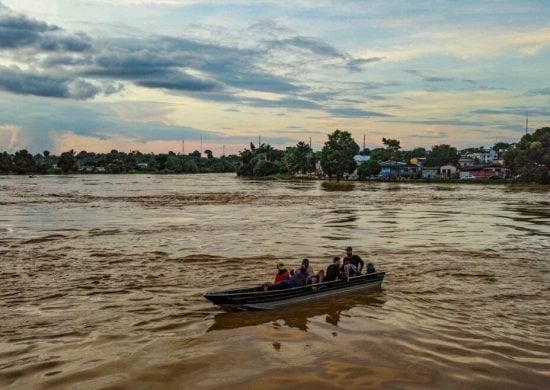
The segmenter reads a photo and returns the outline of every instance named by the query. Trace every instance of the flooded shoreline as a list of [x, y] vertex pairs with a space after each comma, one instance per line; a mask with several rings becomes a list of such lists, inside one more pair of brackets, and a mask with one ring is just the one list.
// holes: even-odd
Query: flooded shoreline
[[[289, 383], [305, 387], [547, 388], [550, 381], [550, 315], [546, 305], [550, 298], [550, 202], [545, 188], [397, 183], [355, 183], [343, 192], [316, 181], [286, 182], [236, 179], [233, 175], [146, 176], [142, 175], [58, 177], [0, 177], [0, 386], [18, 388], [179, 387], [183, 385], [216, 388], [228, 385], [279, 388]], [[271, 279], [277, 260], [296, 267], [301, 257], [309, 257], [315, 269], [326, 268], [332, 256], [351, 244], [361, 256], [388, 272], [381, 291], [358, 296], [322, 300], [311, 305], [263, 313], [224, 313], [201, 297], [206, 291], [253, 285]]]

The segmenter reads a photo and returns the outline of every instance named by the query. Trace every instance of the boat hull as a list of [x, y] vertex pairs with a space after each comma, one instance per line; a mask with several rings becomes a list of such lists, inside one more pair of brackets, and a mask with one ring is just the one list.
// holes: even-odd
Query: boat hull
[[371, 274], [361, 275], [353, 277], [348, 281], [339, 281], [324, 283], [317, 285], [284, 289], [280, 290], [264, 291], [260, 288], [253, 288], [206, 294], [205, 298], [209, 300], [213, 303], [225, 309], [232, 310], [267, 310], [288, 307], [313, 300], [320, 299], [332, 296], [380, 288], [385, 274], [383, 271]]

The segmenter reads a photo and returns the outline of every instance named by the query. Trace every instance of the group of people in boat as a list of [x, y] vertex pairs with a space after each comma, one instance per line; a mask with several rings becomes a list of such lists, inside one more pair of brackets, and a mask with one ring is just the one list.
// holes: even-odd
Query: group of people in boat
[[[338, 256], [334, 257], [332, 263], [327, 267], [326, 272], [323, 269], [315, 273], [307, 258], [303, 259], [301, 265], [298, 269], [289, 271], [285, 267], [284, 263], [280, 262], [277, 265], [277, 272], [275, 275], [273, 283], [265, 283], [263, 286], [264, 290], [275, 290], [303, 286], [309, 284], [315, 284], [339, 280], [344, 280], [348, 281], [350, 277], [362, 274], [365, 264], [361, 257], [353, 253], [352, 247], [346, 247], [346, 254], [342, 259]], [[366, 266], [366, 272], [371, 273], [376, 272], [373, 264], [369, 262]]]

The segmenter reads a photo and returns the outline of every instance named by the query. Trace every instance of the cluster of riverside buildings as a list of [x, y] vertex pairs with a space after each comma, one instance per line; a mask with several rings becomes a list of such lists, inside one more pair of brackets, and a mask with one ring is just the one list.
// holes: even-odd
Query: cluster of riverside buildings
[[[409, 162], [387, 161], [379, 161], [381, 168], [378, 178], [383, 179], [409, 179], [413, 178], [434, 179], [504, 179], [509, 178], [510, 173], [508, 169], [504, 168], [504, 162], [496, 151], [492, 149], [481, 153], [471, 153], [463, 155], [459, 160], [457, 165], [448, 164], [440, 166], [425, 166], [426, 158], [413, 158]], [[369, 156], [355, 155], [354, 160], [359, 164], [370, 160]]]

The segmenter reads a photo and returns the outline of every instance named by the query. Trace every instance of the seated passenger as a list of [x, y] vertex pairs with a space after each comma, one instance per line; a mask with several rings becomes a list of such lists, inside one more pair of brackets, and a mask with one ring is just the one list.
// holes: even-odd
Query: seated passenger
[[375, 267], [373, 263], [368, 263], [366, 269], [366, 273], [368, 274], [372, 273], [376, 273], [376, 271]]
[[336, 280], [345, 278], [345, 276], [342, 272], [341, 270], [341, 266], [340, 257], [337, 256], [333, 258], [333, 263], [330, 265], [328, 267], [325, 274], [325, 281], [334, 281]]
[[309, 261], [307, 258], [302, 261], [301, 267], [293, 272], [292, 276], [288, 279], [272, 285], [266, 288], [270, 290], [275, 290], [287, 288], [297, 287], [305, 285], [307, 280], [310, 275], [308, 269], [309, 271]]
[[[315, 284], [323, 282], [325, 275], [324, 270], [320, 270], [319, 272], [315, 273], [311, 265], [308, 265], [307, 271], [308, 275], [306, 280], [306, 284]], [[309, 264], [309, 260], [308, 259], [304, 259], [304, 260], [308, 260], [308, 264]]]
[[277, 265], [277, 270], [279, 271], [275, 274], [274, 283], [278, 283], [283, 281], [289, 279], [290, 275], [283, 262], [279, 262]]
[[283, 262], [279, 262], [276, 266], [277, 270], [277, 272], [274, 277], [274, 281], [273, 283], [269, 282], [264, 283], [261, 287], [265, 290], [269, 289], [274, 285], [289, 279], [290, 275], [288, 271], [285, 267]]
[[353, 255], [352, 247], [346, 247], [346, 255], [343, 260], [343, 270], [346, 276], [346, 280], [349, 280], [349, 277], [361, 274], [364, 264], [363, 260], [357, 255]]

